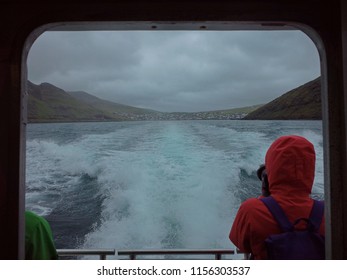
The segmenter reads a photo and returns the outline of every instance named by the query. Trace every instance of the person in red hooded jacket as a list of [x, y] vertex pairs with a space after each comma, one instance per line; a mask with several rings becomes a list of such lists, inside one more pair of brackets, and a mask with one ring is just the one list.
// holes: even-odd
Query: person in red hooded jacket
[[[265, 158], [265, 164], [268, 178], [270, 195], [274, 198], [284, 211], [291, 223], [300, 218], [308, 218], [310, 214], [313, 204], [313, 200], [310, 196], [313, 184], [315, 171], [315, 152], [313, 144], [303, 137], [292, 135], [280, 137], [272, 143], [267, 152]], [[244, 253], [250, 253], [254, 259], [267, 259], [267, 253], [265, 245], [265, 239], [272, 234], [277, 234], [281, 232], [279, 226], [263, 202], [258, 198], [250, 198], [241, 204], [232, 226], [229, 236], [230, 240]], [[325, 226], [324, 216], [318, 232], [324, 236], [324, 230]], [[297, 229], [304, 228], [305, 224], [299, 224]]]

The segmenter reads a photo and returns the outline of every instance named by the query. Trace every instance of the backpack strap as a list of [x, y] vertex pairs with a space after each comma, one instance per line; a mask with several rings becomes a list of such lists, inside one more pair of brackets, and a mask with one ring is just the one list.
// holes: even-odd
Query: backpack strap
[[277, 222], [283, 232], [293, 231], [294, 228], [292, 224], [291, 224], [283, 210], [272, 196], [271, 196], [261, 198], [260, 199], [266, 206]]
[[325, 202], [321, 201], [314, 200], [314, 203], [310, 214], [309, 219], [313, 227], [313, 231], [318, 231], [322, 221], [324, 213], [324, 203]]
[[[279, 225], [282, 231], [286, 232], [294, 230], [294, 226], [291, 224], [283, 210], [272, 196], [267, 196], [269, 197], [264, 197], [260, 199], [267, 207]], [[309, 219], [304, 219], [308, 221], [310, 230], [316, 232], [318, 231], [321, 224], [324, 213], [324, 202], [320, 201], [314, 200], [313, 206], [310, 214]], [[297, 222], [293, 223], [296, 224]]]

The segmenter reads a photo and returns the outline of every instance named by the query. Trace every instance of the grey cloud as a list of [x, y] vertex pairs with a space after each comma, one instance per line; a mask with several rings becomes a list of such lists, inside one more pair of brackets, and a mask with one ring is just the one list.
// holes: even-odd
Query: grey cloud
[[33, 45], [28, 58], [29, 77], [34, 83], [49, 82], [66, 90], [82, 90], [111, 101], [136, 106], [140, 106], [161, 111], [198, 111], [222, 109], [245, 106], [268, 102], [289, 90], [319, 76], [320, 72], [318, 52], [309, 38], [300, 31], [220, 31], [216, 32], [180, 31], [122, 31], [108, 32], [45, 32]]

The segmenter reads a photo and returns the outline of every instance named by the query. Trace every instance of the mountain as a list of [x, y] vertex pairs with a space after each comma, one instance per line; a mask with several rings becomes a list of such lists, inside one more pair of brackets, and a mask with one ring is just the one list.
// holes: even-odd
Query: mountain
[[260, 105], [247, 107], [223, 110], [202, 112], [181, 112], [165, 113], [116, 103], [104, 100], [83, 91], [67, 92], [49, 83], [43, 83], [37, 86], [29, 81], [27, 82], [28, 92], [28, 118], [29, 122], [70, 122], [93, 121], [108, 121], [151, 120], [209, 120], [214, 119], [218, 120], [239, 119], [243, 118], [246, 114], [258, 108]]
[[79, 92], [69, 93], [49, 83], [43, 83], [39, 85], [36, 85], [28, 81], [28, 122], [49, 122], [92, 121], [120, 121], [132, 119], [134, 115], [143, 114], [152, 114], [154, 111], [119, 104], [100, 99], [94, 96], [84, 92]]
[[116, 103], [104, 100], [83, 91], [67, 92], [49, 83], [44, 83], [36, 85], [28, 81], [28, 118], [29, 122], [51, 122], [106, 121], [150, 120], [197, 120], [214, 119], [218, 120], [239, 119], [252, 119], [268, 120], [279, 119], [283, 120], [296, 119], [321, 119], [321, 88], [320, 77], [284, 94], [278, 98], [265, 105], [257, 105], [248, 107], [232, 109], [213, 111], [190, 113], [189, 112], [165, 113]]
[[321, 81], [319, 77], [286, 93], [274, 100], [248, 114], [244, 119], [253, 120], [257, 119], [260, 120], [289, 120], [306, 119], [315, 120], [322, 119], [321, 104]]
[[68, 92], [70, 95], [79, 101], [83, 103], [85, 103], [103, 110], [112, 114], [115, 112], [120, 113], [146, 114], [151, 113], [157, 113], [157, 111], [147, 109], [139, 108], [107, 101], [94, 96], [88, 93], [81, 91], [77, 91], [73, 92]]

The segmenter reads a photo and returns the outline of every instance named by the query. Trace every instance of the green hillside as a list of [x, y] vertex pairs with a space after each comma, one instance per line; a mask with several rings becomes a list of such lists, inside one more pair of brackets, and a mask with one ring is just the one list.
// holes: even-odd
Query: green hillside
[[276, 99], [252, 112], [247, 115], [244, 119], [252, 120], [256, 119], [263, 120], [291, 120], [302, 119], [313, 120], [322, 118], [321, 105], [321, 83], [320, 77], [309, 82], [286, 93]]
[[213, 113], [230, 114], [249, 114], [249, 113], [254, 111], [264, 105], [265, 104], [260, 104], [262, 105], [256, 105], [244, 107], [238, 108], [228, 109], [224, 110], [210, 111], [209, 112]]
[[152, 113], [157, 113], [155, 112], [157, 111], [140, 108], [130, 106], [112, 102], [101, 99], [82, 91], [78, 91], [74, 92], [69, 92], [70, 95], [79, 101], [85, 103], [102, 110], [111, 114], [116, 113], [114, 112], [121, 113], [145, 114]]
[[80, 91], [76, 92], [67, 92], [55, 86], [48, 83], [44, 83], [36, 85], [28, 81], [28, 118], [29, 122], [69, 122], [92, 121], [103, 121], [156, 120], [216, 120], [247, 119], [260, 119], [264, 120], [281, 119], [321, 119], [321, 94], [320, 77], [306, 84], [290, 91], [280, 97], [265, 105], [258, 105], [240, 108], [201, 112], [181, 112], [165, 113], [116, 103], [104, 100], [85, 92]]
[[39, 85], [36, 85], [28, 81], [28, 122], [49, 122], [92, 121], [120, 121], [132, 119], [131, 118], [133, 114], [143, 114], [152, 112], [153, 111], [133, 107], [119, 104], [103, 100], [86, 93], [74, 93], [70, 94], [59, 88], [48, 83], [43, 83]]

